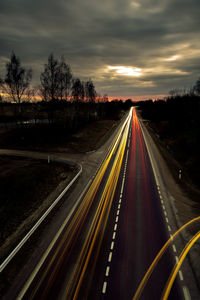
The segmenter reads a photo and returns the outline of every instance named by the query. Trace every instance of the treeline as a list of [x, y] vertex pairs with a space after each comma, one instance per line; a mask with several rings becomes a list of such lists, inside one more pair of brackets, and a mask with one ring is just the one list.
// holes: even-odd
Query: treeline
[[19, 104], [22, 102], [29, 102], [38, 99], [45, 101], [64, 100], [95, 102], [97, 98], [104, 102], [108, 100], [107, 95], [101, 96], [97, 94], [93, 81], [90, 79], [85, 82], [82, 81], [78, 78], [74, 78], [71, 69], [70, 65], [65, 62], [63, 55], [60, 59], [56, 59], [53, 54], [49, 55], [47, 63], [44, 65], [44, 69], [40, 76], [40, 85], [36, 88], [30, 88], [33, 73], [31, 69], [27, 69], [22, 66], [19, 58], [12, 52], [10, 59], [6, 65], [6, 72], [4, 76], [0, 75], [0, 89], [6, 95], [4, 100], [0, 95], [0, 103], [7, 98], [11, 101]]
[[150, 100], [139, 103], [143, 119], [147, 120], [150, 126], [157, 134], [159, 138], [179, 163], [181, 167], [198, 186], [200, 186], [200, 155], [199, 157], [200, 149], [200, 80], [197, 81], [191, 90], [185, 93], [180, 93], [172, 94], [165, 99], [154, 101]]
[[84, 83], [78, 78], [74, 78], [70, 66], [65, 61], [64, 56], [57, 60], [52, 53], [50, 54], [42, 72], [40, 76], [40, 85], [36, 88], [31, 88], [32, 70], [22, 67], [20, 59], [12, 52], [10, 59], [7, 63], [5, 76], [0, 76], [0, 90], [5, 94], [5, 99], [0, 98], [0, 126], [7, 128], [17, 126], [29, 127], [38, 125], [43, 126], [50, 125], [56, 128], [67, 128], [69, 132], [75, 131], [81, 126], [90, 122], [101, 119], [110, 118], [116, 119], [120, 118], [122, 110], [128, 109], [132, 104], [131, 98], [124, 102], [118, 100], [109, 102], [107, 95], [101, 96], [97, 94], [93, 81], [90, 79]]

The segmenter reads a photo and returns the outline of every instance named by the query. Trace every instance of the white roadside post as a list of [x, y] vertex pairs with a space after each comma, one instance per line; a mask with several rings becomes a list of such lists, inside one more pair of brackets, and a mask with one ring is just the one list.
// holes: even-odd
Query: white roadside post
[[182, 176], [182, 172], [180, 168], [179, 173], [179, 180], [181, 180]]

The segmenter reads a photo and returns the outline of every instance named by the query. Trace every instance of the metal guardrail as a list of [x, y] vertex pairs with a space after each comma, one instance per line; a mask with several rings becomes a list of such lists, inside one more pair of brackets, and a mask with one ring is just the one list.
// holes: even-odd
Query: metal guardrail
[[[78, 165], [79, 169], [79, 171], [76, 175], [55, 200], [46, 211], [35, 224], [28, 232], [15, 248], [12, 251], [5, 260], [1, 263], [0, 268], [0, 274], [8, 264], [26, 242], [36, 230], [44, 220], [49, 214], [56, 205], [60, 200], [73, 184], [81, 174], [82, 172], [82, 165], [73, 162], [69, 162], [74, 165]], [[67, 163], [70, 161], [65, 161]], [[64, 160], [62, 160], [63, 161], [64, 163]]]

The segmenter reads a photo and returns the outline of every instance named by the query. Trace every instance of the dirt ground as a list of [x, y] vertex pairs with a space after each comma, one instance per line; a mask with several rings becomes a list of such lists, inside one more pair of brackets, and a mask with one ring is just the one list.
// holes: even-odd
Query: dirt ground
[[47, 160], [41, 160], [23, 157], [7, 156], [2, 155], [0, 158], [0, 188], [1, 192], [0, 211], [0, 231], [1, 257], [4, 256], [4, 252], [9, 248], [16, 238], [20, 236], [35, 222], [42, 213], [50, 204], [52, 200], [50, 198], [51, 193], [63, 182], [67, 185], [76, 174], [75, 168], [67, 164], [56, 162], [51, 162], [48, 164]]

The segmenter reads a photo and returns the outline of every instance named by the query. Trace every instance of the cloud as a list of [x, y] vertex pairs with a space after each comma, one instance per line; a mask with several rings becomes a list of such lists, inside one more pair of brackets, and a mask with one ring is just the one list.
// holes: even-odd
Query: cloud
[[[199, 76], [200, 72], [200, 43], [199, 39], [200, 29], [200, 23], [199, 14], [200, 4], [199, 0], [191, 0], [188, 6], [188, 0], [86, 0], [46, 0], [40, 1], [14, 0], [1, 0], [0, 7], [0, 41], [1, 45], [0, 54], [0, 67], [2, 72], [6, 61], [13, 49], [20, 58], [23, 64], [32, 67], [34, 71], [33, 84], [39, 84], [39, 75], [48, 56], [52, 51], [57, 56], [65, 55], [66, 61], [71, 65], [74, 76], [78, 76], [85, 80], [92, 77], [98, 91], [103, 94], [107, 93], [112, 96], [123, 95], [156, 94], [166, 94], [171, 88], [190, 87]], [[126, 68], [120, 74], [118, 69], [113, 69], [106, 73], [107, 66]], [[133, 70], [141, 70], [141, 76], [130, 78]]]

